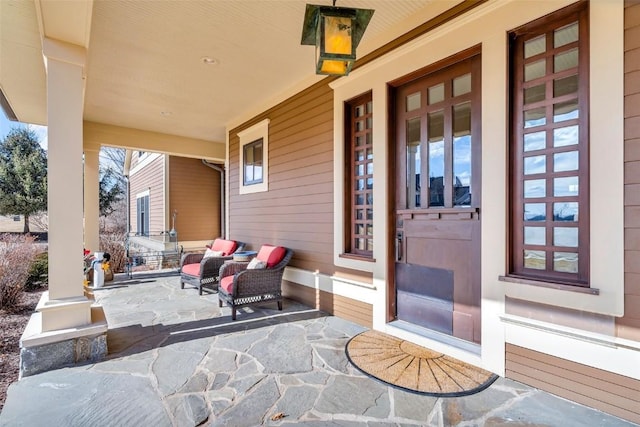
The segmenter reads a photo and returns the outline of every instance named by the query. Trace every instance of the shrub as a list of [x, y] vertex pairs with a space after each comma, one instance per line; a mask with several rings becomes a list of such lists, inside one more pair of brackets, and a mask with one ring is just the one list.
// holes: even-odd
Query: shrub
[[26, 281], [29, 276], [29, 270], [37, 251], [36, 247], [33, 243], [34, 239], [31, 235], [0, 234], [0, 309], [5, 308], [11, 308], [17, 305], [21, 297]]
[[26, 281], [25, 286], [25, 290], [29, 291], [36, 290], [41, 287], [48, 286], [48, 252], [44, 252], [37, 255], [31, 264], [29, 271], [29, 276]]
[[123, 272], [126, 263], [125, 250], [125, 242], [126, 236], [124, 232], [110, 231], [102, 231], [100, 234], [100, 245], [101, 251], [109, 253], [111, 257], [110, 260], [111, 271], [115, 273]]

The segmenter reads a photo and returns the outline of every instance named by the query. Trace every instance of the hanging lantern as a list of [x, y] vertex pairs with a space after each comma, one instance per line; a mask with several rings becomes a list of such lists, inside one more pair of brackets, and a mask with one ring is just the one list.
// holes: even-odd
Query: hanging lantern
[[301, 45], [316, 45], [316, 73], [326, 75], [348, 75], [356, 60], [356, 49], [375, 10], [335, 7], [335, 1], [333, 6], [306, 5]]

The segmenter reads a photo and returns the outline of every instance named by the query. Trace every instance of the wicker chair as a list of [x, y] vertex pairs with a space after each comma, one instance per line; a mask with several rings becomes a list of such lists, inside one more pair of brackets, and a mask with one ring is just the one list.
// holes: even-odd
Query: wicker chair
[[216, 291], [218, 287], [219, 275], [219, 271], [224, 262], [233, 259], [233, 253], [238, 252], [243, 250], [245, 244], [241, 242], [231, 241], [220, 239], [216, 239], [208, 248], [215, 251], [222, 251], [223, 244], [229, 245], [228, 241], [235, 243], [235, 247], [230, 253], [226, 253], [222, 256], [213, 256], [205, 258], [203, 253], [188, 253], [183, 255], [180, 262], [181, 284], [181, 289], [184, 289], [185, 283], [196, 287], [199, 291], [199, 295], [202, 295], [204, 285], [213, 285], [211, 290]]
[[[232, 320], [236, 320], [236, 311], [239, 307], [271, 301], [277, 301], [278, 310], [282, 310], [282, 289], [281, 285], [284, 269], [291, 259], [293, 251], [287, 248], [265, 245], [261, 249], [256, 258], [267, 262], [267, 269], [247, 269], [248, 263], [231, 261], [224, 263], [220, 270], [220, 283], [218, 295], [220, 308], [225, 301], [231, 308], [232, 312]], [[274, 249], [283, 249], [285, 254], [277, 256], [277, 262], [270, 264], [264, 255], [264, 253]]]

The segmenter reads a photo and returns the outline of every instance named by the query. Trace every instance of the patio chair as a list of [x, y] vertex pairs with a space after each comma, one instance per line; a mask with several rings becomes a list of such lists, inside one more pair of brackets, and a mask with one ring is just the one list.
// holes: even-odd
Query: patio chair
[[211, 245], [207, 245], [207, 249], [205, 253], [187, 253], [182, 256], [180, 264], [181, 289], [184, 289], [185, 284], [189, 284], [195, 287], [199, 290], [199, 295], [202, 295], [202, 290], [204, 285], [212, 285], [213, 292], [217, 290], [218, 286], [219, 271], [224, 262], [233, 259], [233, 254], [237, 251], [242, 251], [245, 245], [244, 243], [231, 240], [216, 238]]
[[239, 307], [271, 301], [277, 301], [278, 310], [282, 310], [282, 279], [285, 267], [289, 262], [293, 254], [292, 250], [279, 246], [263, 245], [254, 260], [250, 262], [239, 262], [229, 261], [224, 263], [220, 270], [220, 280], [218, 296], [220, 308], [225, 301], [232, 309], [232, 320], [236, 320], [236, 311]]

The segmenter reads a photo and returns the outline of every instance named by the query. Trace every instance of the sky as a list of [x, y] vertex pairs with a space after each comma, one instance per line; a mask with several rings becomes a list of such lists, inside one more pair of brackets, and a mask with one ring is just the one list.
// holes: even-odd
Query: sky
[[48, 145], [47, 126], [31, 125], [27, 124], [8, 120], [1, 108], [0, 110], [0, 139], [4, 139], [12, 128], [17, 127], [25, 127], [30, 126], [35, 132], [37, 136], [41, 146], [46, 150]]

